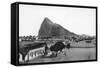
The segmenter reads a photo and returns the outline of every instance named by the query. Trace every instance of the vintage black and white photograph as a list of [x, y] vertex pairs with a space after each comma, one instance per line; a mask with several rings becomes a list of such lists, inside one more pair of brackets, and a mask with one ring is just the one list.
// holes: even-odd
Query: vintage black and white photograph
[[19, 60], [18, 58], [19, 64], [23, 64], [40, 63], [57, 62], [79, 61], [88, 60], [96, 60], [96, 9], [94, 8], [89, 8], [71, 7], [64, 7], [54, 6], [38, 5], [34, 5], [20, 4], [19, 7], [19, 46], [18, 44], [19, 50]]

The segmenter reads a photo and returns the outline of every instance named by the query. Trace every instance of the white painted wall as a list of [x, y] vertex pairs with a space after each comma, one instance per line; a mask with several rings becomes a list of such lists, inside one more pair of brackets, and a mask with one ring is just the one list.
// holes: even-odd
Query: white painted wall
[[[45, 47], [40, 48], [34, 49], [29, 51], [27, 56], [29, 56], [29, 60], [35, 59], [37, 57], [43, 55], [43, 53]], [[40, 50], [42, 53], [42, 54], [38, 54], [39, 52]], [[31, 53], [33, 53], [32, 57], [31, 54]], [[35, 56], [35, 52], [37, 52], [36, 54]], [[26, 58], [26, 60], [27, 60], [27, 59]]]
[[[10, 4], [16, 1], [34, 2], [43, 3], [49, 3], [62, 4], [77, 5], [81, 5], [94, 6], [98, 6], [98, 12], [100, 12], [100, 0], [1, 0], [0, 3], [0, 47], [1, 45], [0, 50], [0, 68], [16, 68], [16, 67], [10, 64], [10, 53], [11, 55], [10, 51], [11, 47], [10, 49], [10, 15], [11, 17], [10, 12]], [[34, 65], [30, 66], [22, 66], [18, 68], [34, 68], [32, 67], [39, 68], [100, 68], [100, 53], [99, 54], [98, 52], [99, 60], [98, 62], [90, 62], [74, 63], [59, 64], [47, 65], [40, 65], [38, 66], [39, 65], [32, 66]], [[99, 28], [100, 30], [100, 22], [98, 21]], [[99, 53], [100, 51], [100, 47], [99, 45], [98, 48]], [[100, 15], [100, 13], [98, 13], [98, 18]], [[98, 32], [98, 35], [100, 35], [100, 32]], [[99, 37], [98, 39], [100, 40], [100, 36], [97, 37]], [[100, 42], [99, 43], [100, 45]]]

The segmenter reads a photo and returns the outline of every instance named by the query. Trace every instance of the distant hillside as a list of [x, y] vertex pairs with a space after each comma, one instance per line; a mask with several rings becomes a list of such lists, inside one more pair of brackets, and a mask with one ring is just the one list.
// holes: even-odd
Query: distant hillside
[[60, 25], [52, 22], [49, 18], [46, 17], [42, 23], [40, 27], [39, 32], [38, 34], [39, 38], [44, 37], [50, 37], [63, 38], [65, 36], [79, 36], [77, 35], [76, 34], [71, 32]]

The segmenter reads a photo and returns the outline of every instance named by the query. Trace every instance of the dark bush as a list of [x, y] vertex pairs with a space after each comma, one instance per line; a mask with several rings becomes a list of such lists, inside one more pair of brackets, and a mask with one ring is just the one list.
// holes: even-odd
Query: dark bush
[[91, 43], [91, 40], [87, 40], [84, 42], [88, 43]]

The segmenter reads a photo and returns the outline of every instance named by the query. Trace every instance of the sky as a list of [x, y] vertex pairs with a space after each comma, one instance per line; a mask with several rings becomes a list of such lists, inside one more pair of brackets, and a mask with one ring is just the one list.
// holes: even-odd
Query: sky
[[92, 36], [96, 34], [95, 27], [96, 29], [96, 10], [92, 8], [93, 9], [89, 8], [82, 8], [64, 7], [48, 6], [32, 5], [21, 5], [23, 4], [19, 5], [19, 36], [26, 36], [33, 35], [37, 36], [38, 34], [38, 32], [43, 21], [45, 17], [47, 17], [52, 21], [55, 23], [59, 24], [68, 30], [75, 33], [75, 34], [79, 34], [80, 35], [84, 34]]

